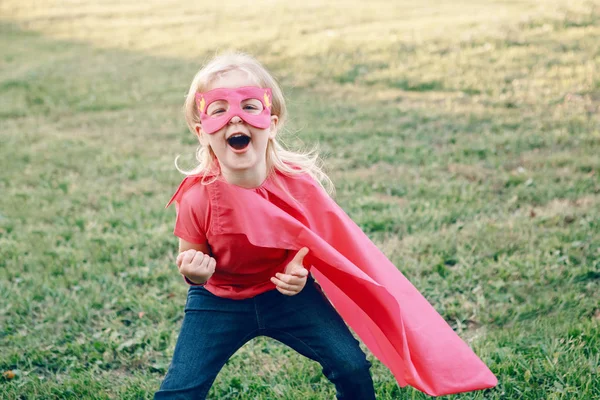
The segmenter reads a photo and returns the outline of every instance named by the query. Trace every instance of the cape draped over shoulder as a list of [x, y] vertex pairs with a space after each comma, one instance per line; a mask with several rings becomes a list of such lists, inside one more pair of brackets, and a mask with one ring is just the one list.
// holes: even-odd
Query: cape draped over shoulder
[[[305, 262], [329, 299], [343, 319], [356, 333], [370, 350], [392, 373], [401, 387], [408, 385], [428, 394], [434, 396], [491, 388], [497, 384], [496, 377], [418, 291], [326, 192], [307, 174], [290, 177], [278, 172], [264, 182], [260, 190], [241, 188], [218, 179], [207, 185], [213, 213], [209, 235], [226, 234], [244, 234], [254, 246], [294, 250], [309, 247]], [[180, 198], [185, 191], [202, 180], [202, 176], [188, 176], [183, 181], [167, 206]]]

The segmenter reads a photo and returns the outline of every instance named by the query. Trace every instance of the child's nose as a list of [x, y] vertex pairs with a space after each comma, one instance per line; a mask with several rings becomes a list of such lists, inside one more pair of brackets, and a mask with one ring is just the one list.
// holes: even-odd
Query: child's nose
[[232, 117], [230, 121], [228, 122], [231, 124], [237, 124], [242, 122], [242, 120], [239, 116], [235, 115], [237, 116]]

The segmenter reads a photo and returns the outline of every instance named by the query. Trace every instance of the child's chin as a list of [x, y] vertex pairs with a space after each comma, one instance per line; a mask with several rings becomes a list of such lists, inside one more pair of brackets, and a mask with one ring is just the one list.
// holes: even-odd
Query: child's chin
[[[235, 170], [246, 170], [251, 168], [255, 166], [255, 162], [254, 157], [250, 157], [250, 154], [246, 153], [238, 155], [236, 154], [233, 155], [234, 159], [230, 159], [228, 164], [229, 164], [230, 169]], [[244, 156], [243, 160], [239, 159]]]

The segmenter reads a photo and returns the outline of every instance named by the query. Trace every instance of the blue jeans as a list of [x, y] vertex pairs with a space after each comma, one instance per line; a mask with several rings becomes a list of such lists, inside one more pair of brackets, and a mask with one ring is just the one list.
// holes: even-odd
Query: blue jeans
[[216, 296], [200, 286], [189, 288], [184, 318], [170, 367], [160, 389], [155, 395], [155, 399], [205, 399], [214, 380], [228, 359], [247, 342], [258, 336], [269, 336], [289, 346], [301, 354], [320, 363], [324, 375], [335, 385], [338, 399], [375, 399], [373, 384], [369, 369], [371, 364], [342, 319], [329, 302], [314, 279], [310, 275], [306, 285], [299, 294], [292, 296], [283, 295], [275, 289], [248, 299], [234, 300]]

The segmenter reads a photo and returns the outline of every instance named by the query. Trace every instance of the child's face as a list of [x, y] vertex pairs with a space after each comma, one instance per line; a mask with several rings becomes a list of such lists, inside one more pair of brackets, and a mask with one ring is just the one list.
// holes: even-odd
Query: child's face
[[[266, 166], [266, 152], [268, 141], [276, 136], [276, 128], [278, 120], [278, 116], [272, 115], [270, 126], [264, 129], [257, 128], [245, 122], [237, 116], [232, 117], [230, 121], [217, 131], [209, 134], [203, 132], [201, 124], [196, 124], [196, 130], [199, 135], [201, 143], [209, 145], [212, 149], [219, 161], [221, 168], [228, 172], [252, 172]], [[206, 91], [218, 88], [236, 88], [250, 86], [258, 86], [256, 79], [244, 71], [233, 70], [220, 75], [212, 81]], [[207, 113], [216, 112], [222, 112], [218, 101], [208, 106]], [[249, 111], [262, 106], [259, 102], [255, 105], [251, 99], [248, 105], [242, 104]], [[247, 138], [233, 139], [233, 137], [240, 134], [249, 137], [249, 142], [246, 146]]]

